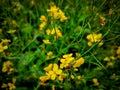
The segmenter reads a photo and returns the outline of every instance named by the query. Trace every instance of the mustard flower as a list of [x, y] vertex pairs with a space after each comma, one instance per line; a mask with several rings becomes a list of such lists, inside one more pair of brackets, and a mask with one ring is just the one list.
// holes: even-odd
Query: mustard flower
[[47, 29], [46, 32], [47, 35], [50, 35], [51, 34], [51, 30], [49, 29]]
[[110, 61], [110, 58], [108, 56], [104, 58], [104, 61]]
[[[6, 90], [12, 90], [16, 89], [16, 86], [14, 85], [16, 81], [13, 82], [12, 80], [12, 83], [8, 82], [7, 84], [5, 83], [2, 84], [1, 88], [6, 88]], [[15, 79], [14, 78], [14, 80], [15, 80]]]
[[51, 51], [50, 51], [47, 53], [46, 60], [49, 60], [50, 58], [54, 58], [53, 52]]
[[74, 75], [71, 75], [71, 79], [74, 79], [75, 78]]
[[12, 23], [14, 27], [17, 27], [18, 25], [19, 24], [15, 21], [17, 20], [12, 20]]
[[44, 68], [45, 72], [46, 70], [47, 72], [52, 70], [52, 64], [49, 64], [48, 66]]
[[7, 88], [7, 84], [3, 83], [1, 87], [2, 88]]
[[73, 60], [74, 62], [74, 57], [72, 57], [72, 53], [68, 54], [63, 55], [63, 58], [60, 59], [61, 65], [60, 63], [60, 68], [64, 68], [65, 66], [65, 68], [70, 65]]
[[102, 37], [102, 34], [88, 34], [86, 38], [88, 41], [88, 46], [93, 46], [91, 45], [95, 42], [99, 42], [98, 45], [98, 46], [102, 46], [103, 45], [103, 41], [101, 41]]
[[43, 15], [41, 15], [40, 19], [42, 22], [39, 26], [39, 30], [43, 30], [44, 28], [47, 24], [47, 20], [45, 16]]
[[33, 6], [34, 4], [35, 6], [35, 1], [33, 0], [31, 0], [30, 4]]
[[94, 86], [98, 86], [99, 84], [98, 79], [97, 78], [93, 78], [93, 80]]
[[46, 44], [51, 44], [51, 43], [48, 39], [44, 39], [43, 42]]
[[16, 87], [13, 83], [8, 83], [9, 89], [9, 90], [13, 90], [17, 88]]
[[8, 39], [7, 39], [2, 39], [2, 42], [0, 43], [8, 43], [12, 41]]
[[43, 30], [44, 28], [47, 24], [46, 22], [42, 22], [39, 26], [39, 30]]
[[47, 22], [47, 20], [45, 16], [43, 15], [41, 15], [40, 20], [44, 22]]
[[66, 75], [63, 73], [61, 69], [59, 69], [59, 66], [55, 63], [51, 64], [50, 64], [46, 67], [43, 69], [46, 71], [46, 75], [45, 76], [41, 76], [40, 79], [43, 83], [44, 82], [48, 80], [53, 80], [57, 79], [61, 81], [65, 78]]
[[55, 90], [55, 85], [52, 85], [52, 90]]
[[107, 62], [107, 67], [113, 67], [114, 66], [114, 62], [110, 61], [111, 62]]
[[69, 76], [67, 74], [63, 73], [62, 73], [58, 76], [58, 80], [60, 81], [64, 81], [62, 80], [67, 76]]
[[53, 5], [49, 7], [51, 8], [46, 11], [50, 14], [48, 15], [55, 18], [53, 19], [60, 19], [61, 22], [67, 20], [68, 19], [64, 14], [62, 11], [63, 10], [61, 10], [57, 7], [55, 6], [57, 5]]
[[80, 58], [77, 60], [75, 62], [73, 66], [74, 67], [80, 67], [80, 64], [81, 66], [84, 62], [84, 58], [80, 57], [82, 58]]
[[3, 63], [2, 72], [7, 72], [7, 74], [10, 74], [14, 71], [13, 64], [11, 61], [7, 61]]
[[120, 54], [120, 46], [119, 46], [116, 52], [119, 56]]
[[48, 76], [41, 76], [40, 75], [39, 80], [43, 83], [46, 81], [50, 79], [50, 77]]
[[58, 74], [59, 76], [62, 72], [62, 70], [58, 69], [58, 65], [57, 64], [53, 64], [53, 69], [47, 73], [46, 72], [47, 76], [50, 76], [51, 80], [55, 80]]
[[0, 53], [4, 52], [4, 50], [8, 49], [8, 46], [3, 46], [0, 42]]
[[7, 33], [12, 34], [16, 32], [16, 30], [11, 30], [7, 31]]

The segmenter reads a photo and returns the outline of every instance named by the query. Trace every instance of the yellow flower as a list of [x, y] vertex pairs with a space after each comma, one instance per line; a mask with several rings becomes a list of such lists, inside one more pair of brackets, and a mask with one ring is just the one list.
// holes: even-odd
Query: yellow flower
[[30, 4], [33, 6], [35, 3], [35, 1], [33, 0], [31, 0]]
[[46, 60], [49, 60], [50, 58], [54, 58], [53, 53], [54, 52], [50, 51], [47, 53]]
[[12, 23], [15, 27], [18, 26], [17, 22], [15, 21], [17, 20], [12, 20]]
[[4, 46], [3, 48], [4, 50], [8, 49], [8, 46]]
[[60, 20], [61, 22], [67, 20], [68, 19], [61, 10], [59, 10]]
[[104, 58], [104, 61], [110, 61], [110, 58], [108, 56]]
[[92, 46], [92, 42], [89, 41], [88, 44], [88, 46]]
[[57, 74], [61, 74], [62, 72], [62, 70], [58, 69], [58, 65], [57, 64], [53, 64], [53, 71]]
[[53, 28], [51, 32], [52, 35], [56, 33], [55, 29]]
[[54, 53], [51, 51], [50, 51], [46, 54], [49, 56], [50, 56]]
[[[47, 80], [49, 79], [54, 80], [60, 75], [62, 74], [62, 70], [60, 69], [59, 68], [57, 64], [55, 62], [54, 64], [50, 64], [46, 67], [44, 69], [46, 72], [46, 77], [49, 77]], [[45, 78], [44, 80], [45, 76], [41, 76], [40, 80], [42, 81], [46, 81], [46, 80]]]
[[112, 62], [108, 62], [107, 64], [107, 68], [109, 65], [109, 67], [113, 67], [114, 65], [114, 63]]
[[13, 64], [11, 61], [7, 61], [3, 63], [2, 72], [8, 72], [6, 73], [10, 74], [14, 71]]
[[40, 20], [44, 22], [47, 22], [47, 20], [45, 16], [43, 15], [41, 15]]
[[48, 15], [52, 17], [53, 15], [54, 19], [60, 19], [61, 22], [64, 21], [68, 19], [64, 14], [62, 11], [63, 10], [61, 10], [57, 7], [54, 5], [53, 5], [50, 7], [51, 8], [46, 11], [50, 14]]
[[16, 78], [12, 78], [12, 83], [15, 83], [16, 82]]
[[47, 29], [46, 32], [47, 35], [50, 35], [51, 34], [51, 30], [49, 29]]
[[77, 52], [75, 54], [76, 56], [80, 56], [81, 54]]
[[98, 43], [98, 45], [99, 47], [103, 45], [103, 41], [102, 41]]
[[55, 85], [52, 85], [52, 90], [55, 90]]
[[8, 39], [7, 39], [2, 39], [2, 42], [0, 43], [8, 43], [12, 41]]
[[98, 79], [97, 78], [93, 78], [93, 80], [94, 86], [98, 86], [99, 84]]
[[10, 30], [6, 32], [12, 34], [16, 32], [16, 30]]
[[116, 60], [116, 57], [112, 56], [109, 57], [113, 60]]
[[46, 11], [48, 12], [57, 12], [59, 8], [58, 8], [54, 5], [50, 7], [51, 8]]
[[120, 54], [120, 46], [119, 46], [116, 52], [119, 56]]
[[60, 68], [64, 68], [65, 66], [65, 69], [68, 65], [69, 67], [69, 65], [74, 59], [74, 57], [72, 57], [72, 53], [68, 54], [63, 55], [63, 58], [60, 59], [61, 65], [60, 63]]
[[51, 42], [47, 39], [42, 41], [46, 44], [51, 44]]
[[84, 62], [84, 58], [81, 57], [80, 59], [76, 60], [74, 65], [72, 66], [75, 67], [80, 67], [80, 64], [81, 66]]
[[80, 74], [78, 77], [77, 75], [77, 79], [81, 79], [81, 78]]
[[2, 34], [2, 29], [0, 29], [0, 34]]
[[64, 81], [63, 80], [67, 75], [68, 74], [61, 73], [58, 77], [59, 82], [60, 81]]
[[40, 81], [44, 83], [45, 81], [49, 80], [50, 77], [48, 76], [40, 76], [39, 79], [42, 80]]
[[54, 71], [50, 71], [47, 73], [48, 77], [49, 75], [51, 80], [55, 80], [56, 79], [56, 75]]
[[42, 22], [39, 26], [39, 30], [43, 30], [44, 28], [47, 24], [47, 20], [45, 16], [43, 15], [41, 15], [40, 19]]
[[4, 52], [4, 50], [8, 49], [8, 46], [3, 46], [0, 42], [0, 53]]
[[49, 64], [48, 66], [43, 69], [46, 71], [51, 71], [52, 69], [52, 64]]
[[71, 75], [71, 78], [74, 79], [75, 78], [74, 75]]
[[47, 24], [46, 22], [42, 22], [39, 26], [39, 30], [43, 30], [44, 28]]
[[58, 28], [56, 28], [56, 31], [57, 37], [62, 37], [62, 34]]
[[9, 89], [10, 90], [12, 90], [16, 88], [16, 86], [12, 83], [8, 83]]
[[0, 44], [0, 53], [4, 51], [4, 49], [1, 43]]
[[7, 88], [7, 84], [3, 83], [1, 87], [2, 88]]
[[62, 72], [63, 71], [59, 69], [57, 64], [55, 62], [53, 65], [53, 69], [46, 74], [51, 77], [51, 80], [55, 80], [56, 76], [61, 74]]
[[63, 59], [64, 58], [72, 57], [73, 54], [71, 53], [69, 54], [67, 54], [63, 55]]
[[[101, 33], [99, 34], [88, 34], [86, 38], [88, 41], [88, 46], [93, 46], [91, 45], [95, 42], [99, 42], [98, 44], [98, 46], [102, 46], [103, 45], [103, 41], [100, 40], [102, 39], [102, 34]], [[98, 41], [102, 41], [100, 42]]]

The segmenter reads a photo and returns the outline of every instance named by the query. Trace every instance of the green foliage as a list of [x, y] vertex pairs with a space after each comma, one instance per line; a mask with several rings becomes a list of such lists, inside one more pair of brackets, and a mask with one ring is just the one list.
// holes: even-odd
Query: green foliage
[[[0, 29], [0, 69], [1, 67], [0, 76], [0, 81], [2, 82], [0, 85], [2, 89], [15, 90], [45, 90], [49, 89], [53, 90], [57, 89], [66, 90], [80, 90], [78, 89], [87, 90], [119, 90], [120, 78], [119, 63], [120, 65], [120, 30], [119, 32], [120, 24], [120, 2], [113, 0], [109, 1], [105, 0], [91, 0], [93, 1], [85, 0], [24, 0], [0, 0], [0, 22], [1, 20]], [[50, 71], [45, 70], [50, 64], [53, 65], [49, 70]], [[62, 63], [69, 64], [65, 67], [61, 68]], [[44, 83], [41, 78], [46, 76]], [[60, 74], [63, 81], [59, 78]], [[78, 68], [76, 64], [80, 64]], [[51, 77], [55, 75], [55, 79]], [[74, 60], [70, 62], [71, 58]], [[64, 60], [61, 59], [66, 59], [66, 63]], [[61, 69], [62, 73], [59, 73]], [[58, 66], [53, 66], [56, 64]], [[51, 75], [49, 78], [49, 74]], [[81, 60], [81, 62], [78, 61]], [[49, 73], [52, 72], [52, 74]]]

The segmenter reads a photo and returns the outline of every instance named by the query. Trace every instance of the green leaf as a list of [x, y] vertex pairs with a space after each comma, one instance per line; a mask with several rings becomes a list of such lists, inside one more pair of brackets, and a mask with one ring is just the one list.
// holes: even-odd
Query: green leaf
[[29, 24], [25, 24], [25, 25], [22, 29], [23, 33], [27, 34], [31, 34], [33, 29], [31, 25]]

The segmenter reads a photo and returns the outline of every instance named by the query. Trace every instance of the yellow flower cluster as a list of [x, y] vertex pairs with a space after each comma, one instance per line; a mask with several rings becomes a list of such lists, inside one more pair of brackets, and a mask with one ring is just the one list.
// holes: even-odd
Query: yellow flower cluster
[[83, 64], [84, 64], [84, 58], [80, 57], [82, 58], [79, 58], [79, 59], [75, 61], [73, 68], [74, 66], [74, 68], [79, 67]]
[[43, 15], [41, 15], [40, 20], [41, 21], [43, 22], [39, 25], [39, 30], [43, 30], [44, 28], [47, 24], [47, 20], [45, 16]]
[[88, 46], [93, 46], [91, 45], [95, 42], [99, 42], [98, 46], [102, 46], [103, 45], [103, 41], [101, 41], [102, 37], [102, 34], [88, 34], [86, 38], [88, 41]]
[[9, 43], [11, 41], [7, 39], [2, 39], [2, 41], [0, 43], [0, 53], [4, 52], [4, 50], [8, 49], [8, 46], [7, 45], [3, 45]]
[[55, 6], [54, 4], [49, 7], [51, 8], [46, 11], [50, 14], [48, 15], [52, 17], [55, 19], [59, 19], [61, 22], [67, 20], [68, 19], [62, 11], [62, 10], [57, 7], [56, 8], [56, 4]]
[[64, 73], [63, 73], [61, 69], [59, 69], [58, 65], [55, 63], [51, 64], [50, 64], [46, 67], [43, 69], [46, 71], [46, 75], [44, 76], [42, 76], [39, 78], [43, 83], [48, 80], [53, 80], [57, 79], [61, 81], [63, 81], [63, 79], [68, 75]]
[[58, 28], [53, 28], [52, 30], [48, 29], [46, 30], [46, 34], [49, 35], [54, 35], [54, 39], [61, 37], [62, 37], [62, 33], [61, 32]]
[[61, 63], [60, 66], [60, 68], [65, 68], [69, 66], [70, 66], [71, 62], [73, 62], [75, 58], [71, 56], [73, 55], [71, 52], [70, 54], [66, 54], [62, 56], [64, 57], [59, 59]]
[[[82, 57], [76, 60], [75, 57], [71, 56], [74, 54], [71, 53], [69, 54], [62, 55], [64, 56], [62, 58], [58, 58], [59, 62], [60, 60], [60, 65], [59, 65], [55, 63], [52, 64], [51, 62], [47, 67], [44, 68], [45, 72], [46, 70], [45, 76], [40, 76], [40, 78], [39, 78], [42, 83], [44, 83], [48, 80], [54, 80], [63, 81], [66, 77], [66, 76], [70, 75], [71, 79], [74, 79], [75, 77], [75, 76], [68, 73], [66, 73], [65, 74], [66, 70], [73, 68], [71, 69], [75, 71], [79, 69], [76, 69], [81, 66], [84, 62], [84, 58], [82, 58]], [[51, 55], [52, 55], [52, 52], [50, 52], [46, 54]], [[64, 73], [63, 71], [65, 69], [66, 69]], [[77, 78], [80, 79], [80, 77]]]
[[3, 63], [2, 72], [7, 72], [7, 74], [10, 74], [14, 71], [13, 64], [11, 61], [7, 61]]
[[[58, 38], [62, 37], [62, 35], [61, 31], [57, 28], [53, 28], [52, 30], [48, 29], [46, 31], [46, 35], [50, 35], [54, 37], [54, 41], [55, 40]], [[44, 38], [43, 43], [47, 44], [51, 44], [50, 40], [49, 39], [45, 39]]]
[[108, 62], [107, 63], [107, 68], [108, 66], [113, 67], [114, 66], [114, 62], [116, 59], [116, 57], [112, 56], [108, 57], [108, 56], [104, 58], [104, 61]]
[[94, 86], [98, 86], [99, 84], [98, 79], [97, 78], [93, 78], [93, 80]]
[[78, 70], [77, 67], [80, 67], [83, 63], [84, 65], [84, 58], [82, 58], [82, 57], [76, 60], [73, 56], [72, 58], [72, 53], [68, 54], [63, 55], [63, 58], [59, 58], [60, 62], [61, 62], [60, 67], [61, 68], [68, 68], [69, 66], [73, 66], [74, 70], [77, 71]]
[[50, 58], [54, 58], [53, 53], [54, 52], [50, 51], [47, 53], [46, 60], [49, 60]]
[[2, 88], [6, 88], [6, 90], [12, 90], [16, 89], [16, 86], [14, 85], [16, 81], [16, 79], [14, 77], [12, 80], [12, 83], [8, 82], [8, 84], [3, 83], [1, 87]]

